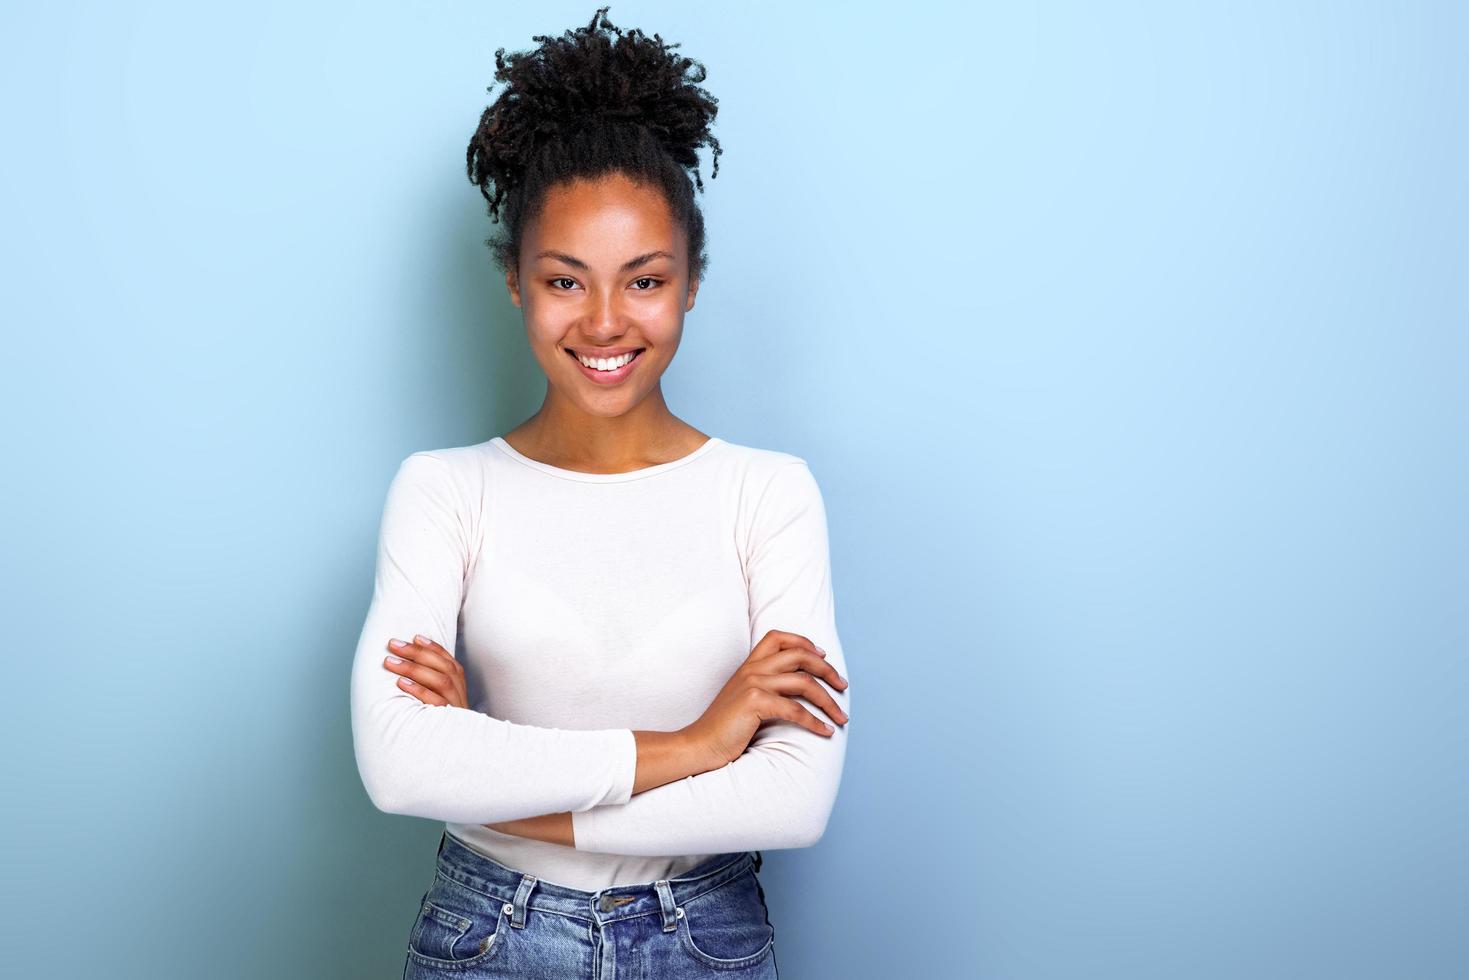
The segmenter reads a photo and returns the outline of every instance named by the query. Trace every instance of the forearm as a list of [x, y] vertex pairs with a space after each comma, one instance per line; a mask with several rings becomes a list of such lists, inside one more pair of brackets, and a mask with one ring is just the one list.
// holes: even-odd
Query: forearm
[[[793, 722], [781, 720], [766, 725], [739, 758], [721, 767], [660, 786], [631, 798], [626, 804], [601, 805], [569, 814], [570, 838], [578, 850], [638, 856], [800, 848], [814, 845], [823, 835], [836, 798], [843, 768], [849, 725], [838, 725], [830, 735], [819, 735]], [[845, 713], [851, 710], [848, 690], [831, 690], [832, 698]], [[826, 648], [830, 659], [842, 660], [834, 638]], [[822, 710], [799, 696], [797, 700], [812, 714]], [[837, 668], [848, 677], [844, 663]]]
[[[633, 730], [637, 750], [636, 774], [633, 789], [633, 795], [716, 768], [709, 764], [709, 757], [683, 730], [673, 731]], [[484, 825], [499, 832], [571, 847], [576, 847], [571, 811], [566, 811]]]
[[709, 764], [707, 753], [682, 730], [672, 732], [644, 730], [633, 730], [637, 751], [636, 774], [632, 791], [634, 795], [668, 783], [707, 771], [718, 766]]

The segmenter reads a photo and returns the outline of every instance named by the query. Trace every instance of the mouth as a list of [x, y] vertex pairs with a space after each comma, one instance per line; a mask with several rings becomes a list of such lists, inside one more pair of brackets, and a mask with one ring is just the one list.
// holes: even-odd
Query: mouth
[[[595, 383], [605, 385], [614, 385], [626, 379], [632, 372], [646, 348], [639, 348], [634, 351], [629, 359], [620, 366], [606, 370], [601, 370], [595, 367], [588, 367], [573, 350], [566, 349], [566, 353], [574, 362], [581, 373]], [[622, 358], [614, 358], [610, 361], [615, 363]]]

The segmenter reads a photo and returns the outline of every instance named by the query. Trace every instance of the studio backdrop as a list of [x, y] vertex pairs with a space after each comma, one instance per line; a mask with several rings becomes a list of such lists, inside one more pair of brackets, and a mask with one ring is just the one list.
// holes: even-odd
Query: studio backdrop
[[[719, 173], [700, 160], [710, 265], [662, 388], [670, 408], [707, 434], [804, 458], [825, 496], [836, 612], [852, 683], [847, 752], [837, 804], [814, 847], [764, 850], [761, 874], [782, 978], [1445, 979], [1469, 975], [1469, 721], [1469, 460], [1465, 10], [1445, 3], [640, 3], [610, 4], [611, 20], [677, 41], [718, 97]], [[466, 144], [492, 94], [495, 55], [589, 22], [594, 3], [262, 3], [230, 6], [137, 1], [8, 5], [0, 16], [4, 105], [3, 611], [9, 637], [2, 973], [15, 977], [389, 978], [398, 975], [443, 824], [376, 809], [354, 763], [347, 674], [372, 592], [376, 539], [390, 478], [411, 452], [487, 441], [534, 413], [545, 392], [520, 316], [484, 243], [496, 230], [466, 172]]]

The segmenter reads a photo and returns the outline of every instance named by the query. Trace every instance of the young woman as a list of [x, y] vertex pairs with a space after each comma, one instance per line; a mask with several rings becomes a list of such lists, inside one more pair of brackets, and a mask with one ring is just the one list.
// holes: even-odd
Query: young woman
[[776, 977], [774, 934], [757, 874], [761, 850], [812, 846], [822, 835], [841, 780], [849, 696], [835, 618], [823, 497], [803, 458], [710, 437], [671, 413], [660, 391], [705, 267], [703, 222], [687, 172], [707, 143], [717, 102], [699, 86], [705, 69], [654, 37], [613, 27], [602, 7], [588, 26], [496, 62], [506, 89], [485, 112], [469, 146], [468, 172], [505, 230], [491, 245], [548, 386], [539, 412], [509, 432], [475, 445], [416, 452], [403, 460], [389, 487], [380, 529], [375, 587], [351, 673], [352, 724], [357, 763], [370, 800], [383, 811], [444, 821], [435, 870], [409, 933], [405, 977]]

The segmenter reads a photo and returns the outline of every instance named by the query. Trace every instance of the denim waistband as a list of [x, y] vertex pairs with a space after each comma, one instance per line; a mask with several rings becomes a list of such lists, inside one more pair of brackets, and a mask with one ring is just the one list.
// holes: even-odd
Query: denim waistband
[[758, 854], [747, 851], [716, 855], [675, 877], [644, 883], [612, 886], [592, 892], [545, 881], [506, 866], [473, 849], [445, 830], [442, 835], [436, 860], [437, 873], [507, 906], [514, 926], [523, 926], [526, 909], [552, 912], [602, 923], [673, 910], [670, 904], [679, 906], [761, 864]]

